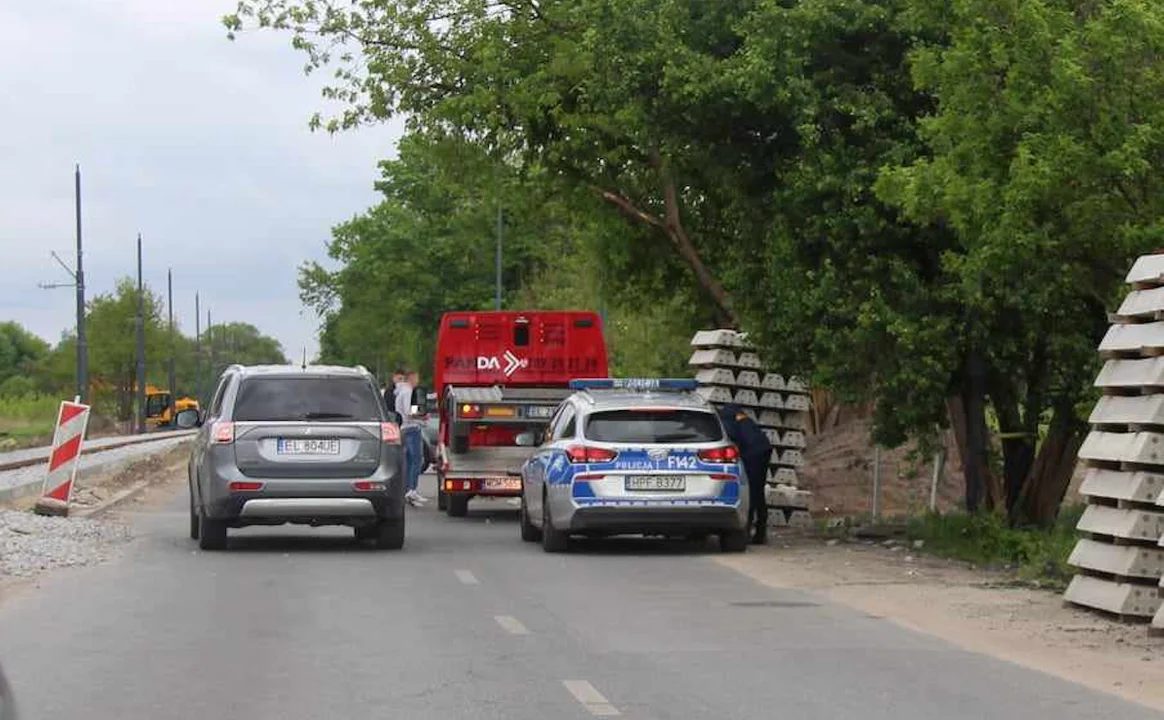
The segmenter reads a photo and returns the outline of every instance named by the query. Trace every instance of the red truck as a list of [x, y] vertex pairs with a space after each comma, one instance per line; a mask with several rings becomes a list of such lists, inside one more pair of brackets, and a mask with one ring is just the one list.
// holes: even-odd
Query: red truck
[[608, 358], [599, 314], [585, 311], [491, 312], [447, 312], [440, 322], [433, 379], [439, 410], [438, 507], [454, 518], [466, 515], [469, 500], [475, 496], [518, 497], [521, 491], [520, 469], [531, 451], [515, 444], [518, 433], [547, 425], [559, 403], [571, 393], [568, 384], [574, 378], [608, 378]]

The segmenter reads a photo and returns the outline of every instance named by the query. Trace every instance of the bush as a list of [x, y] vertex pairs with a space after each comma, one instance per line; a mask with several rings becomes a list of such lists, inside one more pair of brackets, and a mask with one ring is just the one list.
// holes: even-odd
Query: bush
[[1064, 588], [1072, 573], [1066, 562], [1078, 538], [1075, 528], [1082, 513], [1083, 505], [1062, 509], [1055, 524], [1049, 528], [1016, 528], [1008, 526], [1004, 519], [994, 514], [932, 514], [911, 520], [908, 530], [910, 538], [924, 540], [926, 550], [938, 555], [967, 561], [986, 567], [1016, 569], [1021, 578], [1057, 589]]
[[60, 400], [52, 396], [28, 394], [17, 397], [0, 396], [0, 436], [6, 436], [19, 442], [37, 440], [51, 437], [59, 408]]
[[36, 385], [32, 380], [25, 376], [20, 376], [14, 375], [0, 383], [0, 398], [8, 398], [19, 399], [36, 394]]

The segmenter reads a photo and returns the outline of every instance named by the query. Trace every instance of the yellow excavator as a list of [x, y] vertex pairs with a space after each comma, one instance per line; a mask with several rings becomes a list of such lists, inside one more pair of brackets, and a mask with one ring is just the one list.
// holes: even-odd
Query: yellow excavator
[[146, 384], [146, 425], [147, 429], [175, 428], [177, 416], [187, 410], [199, 411], [199, 404], [196, 399], [184, 396], [176, 399], [171, 410], [171, 396], [169, 390]]

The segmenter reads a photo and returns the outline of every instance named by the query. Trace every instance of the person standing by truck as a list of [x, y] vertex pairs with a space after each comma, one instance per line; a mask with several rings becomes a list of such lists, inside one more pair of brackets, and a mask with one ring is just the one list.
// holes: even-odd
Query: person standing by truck
[[406, 493], [405, 500], [415, 507], [428, 501], [418, 491], [419, 478], [424, 459], [423, 455], [424, 449], [421, 425], [414, 412], [413, 391], [418, 382], [418, 375], [415, 371], [411, 372], [397, 371], [403, 379], [395, 385], [395, 409], [401, 418], [401, 431], [405, 452]]
[[768, 508], [766, 504], [765, 492], [767, 473], [773, 448], [763, 431], [741, 406], [733, 404], [720, 405], [718, 412], [729, 438], [739, 448], [747, 478], [749, 493], [749, 519], [753, 528], [752, 544], [765, 544], [767, 540]]

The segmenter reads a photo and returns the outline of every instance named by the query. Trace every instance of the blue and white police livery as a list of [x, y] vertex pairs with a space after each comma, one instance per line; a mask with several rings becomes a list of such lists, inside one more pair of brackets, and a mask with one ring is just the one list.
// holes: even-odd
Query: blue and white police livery
[[569, 535], [646, 534], [676, 536], [719, 535], [723, 550], [738, 552], [746, 551], [748, 536], [748, 504], [747, 481], [737, 448], [730, 442], [714, 408], [696, 392], [695, 380], [672, 379], [574, 380], [570, 387], [576, 391], [559, 406], [543, 436], [522, 435], [520, 444], [538, 446], [523, 468], [521, 527], [523, 540], [540, 541], [548, 552], [564, 551]]

